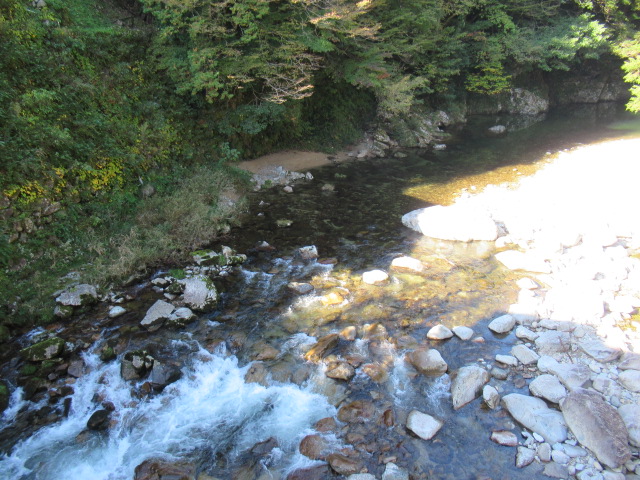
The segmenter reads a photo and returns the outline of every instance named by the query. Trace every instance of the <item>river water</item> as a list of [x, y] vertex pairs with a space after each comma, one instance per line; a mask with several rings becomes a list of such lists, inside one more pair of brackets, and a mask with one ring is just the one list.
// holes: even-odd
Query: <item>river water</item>
[[[71, 386], [67, 401], [42, 391], [25, 399], [27, 388], [18, 380], [16, 360], [3, 366], [2, 377], [9, 379], [13, 397], [2, 417], [0, 479], [132, 479], [136, 466], [151, 458], [188, 462], [201, 479], [284, 479], [289, 472], [323, 463], [301, 455], [297, 447], [322, 418], [335, 418], [339, 407], [357, 399], [373, 406], [373, 415], [363, 423], [342, 423], [322, 436], [329, 451], [345, 451], [378, 479], [389, 460], [408, 470], [414, 479], [522, 479], [542, 476], [533, 466], [522, 471], [514, 467], [514, 450], [489, 441], [490, 431], [517, 428], [502, 410], [489, 411], [477, 400], [455, 412], [451, 406], [447, 375], [432, 379], [418, 374], [404, 362], [404, 354], [421, 345], [438, 348], [452, 372], [468, 363], [491, 367], [495, 354], [508, 352], [514, 339], [496, 336], [486, 328], [488, 321], [505, 312], [517, 298], [516, 276], [492, 259], [493, 245], [482, 243], [461, 244], [428, 240], [402, 226], [400, 217], [414, 208], [450, 203], [458, 196], [532, 173], [561, 150], [623, 135], [615, 109], [581, 107], [519, 129], [523, 118], [480, 117], [449, 133], [446, 151], [409, 150], [400, 158], [354, 161], [313, 170], [314, 181], [295, 185], [292, 195], [277, 187], [254, 194], [243, 228], [231, 232], [223, 243], [249, 255], [245, 265], [215, 282], [223, 292], [218, 308], [181, 330], [140, 331], [136, 326], [144, 312], [160, 296], [148, 282], [129, 290], [128, 315], [108, 320], [105, 305], [83, 316], [71, 327], [57, 326], [56, 334], [83, 347], [76, 350], [83, 361], [85, 373], [78, 380], [62, 375], [52, 377], [50, 390]], [[122, 354], [140, 348], [181, 370], [181, 378], [158, 393], [150, 390], [144, 379], [132, 384], [119, 375]], [[393, 272], [387, 285], [373, 286], [361, 282], [362, 272], [374, 269], [388, 270], [392, 260], [401, 255], [413, 256], [429, 266], [424, 274]], [[416, 408], [445, 422], [434, 439], [426, 442], [408, 433], [404, 426], [409, 412]], [[428, 341], [425, 332], [440, 322], [449, 327], [464, 325], [473, 328], [476, 341]], [[323, 335], [344, 332], [321, 362], [306, 362], [303, 354]], [[107, 431], [88, 432], [85, 425], [93, 413], [106, 405], [112, 410]], [[356, 369], [350, 382], [326, 377], [327, 366], [346, 361]], [[526, 392], [527, 371], [498, 384], [503, 393]], [[297, 248], [315, 244], [320, 259], [303, 262], [294, 254]], [[497, 123], [511, 125], [508, 136], [488, 137], [486, 128]], [[290, 282], [310, 283], [314, 291], [297, 296], [286, 286]], [[99, 353], [108, 344], [120, 355], [110, 363], [99, 360]], [[320, 478], [343, 478], [327, 470]], [[268, 449], [256, 445], [271, 439]], [[265, 241], [273, 248], [255, 247]]]

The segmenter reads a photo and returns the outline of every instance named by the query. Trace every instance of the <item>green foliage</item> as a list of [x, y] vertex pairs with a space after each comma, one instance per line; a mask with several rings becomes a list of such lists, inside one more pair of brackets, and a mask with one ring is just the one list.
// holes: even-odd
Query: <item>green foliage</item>
[[616, 48], [616, 53], [625, 59], [622, 69], [625, 73], [625, 81], [632, 84], [631, 91], [631, 99], [627, 105], [628, 110], [634, 112], [640, 112], [640, 33], [636, 33], [634, 37], [623, 41], [618, 44]]

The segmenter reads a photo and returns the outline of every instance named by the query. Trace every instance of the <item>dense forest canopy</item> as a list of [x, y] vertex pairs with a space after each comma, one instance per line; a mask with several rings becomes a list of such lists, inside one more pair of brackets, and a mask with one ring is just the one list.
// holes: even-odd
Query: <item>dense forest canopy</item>
[[[70, 263], [44, 255], [52, 245], [69, 246], [66, 258], [73, 257], [73, 241], [79, 228], [91, 237], [102, 228], [107, 232], [122, 215], [137, 208], [140, 184], [151, 184], [169, 191], [186, 170], [203, 164], [220, 168], [238, 159], [289, 146], [333, 149], [357, 137], [367, 120], [395, 118], [435, 99], [456, 100], [469, 92], [490, 96], [511, 89], [515, 78], [532, 73], [577, 69], [585, 60], [618, 56], [632, 91], [628, 109], [640, 112], [640, 3], [636, 0], [119, 0], [104, 2], [86, 0], [0, 0], [0, 268], [0, 288], [11, 298], [13, 286], [31, 275], [39, 262], [67, 268]], [[55, 222], [43, 215], [59, 208], [63, 207]], [[100, 256], [108, 247], [92, 246]], [[32, 226], [34, 213], [41, 224]]]

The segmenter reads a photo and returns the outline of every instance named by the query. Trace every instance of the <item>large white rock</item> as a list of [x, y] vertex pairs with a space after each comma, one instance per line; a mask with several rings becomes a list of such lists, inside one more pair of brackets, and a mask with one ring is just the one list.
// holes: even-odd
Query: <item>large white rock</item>
[[206, 311], [216, 306], [218, 296], [217, 291], [210, 279], [203, 275], [199, 275], [184, 280], [183, 282], [185, 286], [184, 295], [184, 303], [193, 310], [200, 311]]
[[96, 289], [93, 285], [85, 284], [80, 284], [65, 291], [56, 298], [56, 302], [61, 305], [68, 306], [80, 306], [89, 305], [97, 302], [97, 293]]
[[543, 374], [534, 379], [529, 385], [529, 389], [532, 395], [539, 397], [554, 403], [558, 403], [567, 396], [567, 392], [565, 388], [555, 376], [548, 374]]
[[472, 401], [477, 397], [481, 391], [483, 386], [489, 381], [490, 377], [489, 372], [478, 366], [472, 365], [463, 367], [458, 370], [457, 374], [452, 383], [451, 392], [454, 409], [458, 409]]
[[618, 468], [631, 458], [631, 452], [628, 445], [628, 433], [624, 422], [617, 410], [606, 402], [600, 394], [591, 390], [578, 388], [568, 394], [561, 405], [561, 409], [568, 426], [581, 444], [594, 452], [599, 461], [612, 468]]
[[627, 404], [618, 408], [618, 412], [625, 424], [628, 432], [631, 444], [637, 447], [640, 447], [640, 405], [632, 404]]
[[521, 363], [525, 365], [529, 365], [537, 362], [540, 357], [538, 354], [526, 346], [521, 344], [519, 345], [515, 345], [511, 350], [511, 354], [518, 359]]
[[418, 349], [407, 354], [405, 358], [408, 363], [409, 363], [421, 373], [428, 376], [438, 376], [444, 374], [449, 367], [442, 357], [439, 351], [432, 349]]
[[502, 401], [505, 407], [513, 417], [517, 421], [527, 428], [540, 435], [548, 442], [552, 444], [564, 442], [567, 437], [567, 427], [562, 414], [555, 410], [550, 409], [544, 401], [538, 398], [528, 396], [519, 394], [510, 394], [503, 397]]
[[622, 350], [607, 345], [600, 339], [589, 339], [580, 341], [579, 346], [581, 350], [599, 362], [606, 363], [616, 360], [621, 356]]
[[407, 417], [407, 428], [424, 440], [429, 440], [441, 429], [444, 424], [443, 422], [427, 414], [421, 412], [417, 410], [412, 410]]
[[541, 333], [535, 341], [536, 347], [540, 355], [553, 355], [553, 354], [566, 352], [571, 348], [570, 336], [567, 332], [551, 331], [546, 331]]
[[496, 318], [489, 323], [488, 328], [494, 332], [499, 334], [506, 333], [512, 330], [515, 325], [516, 321], [512, 315], [507, 314]]
[[402, 216], [402, 224], [426, 236], [433, 238], [466, 242], [475, 241], [494, 241], [498, 236], [498, 230], [496, 224], [486, 212], [475, 209], [467, 205], [455, 205], [451, 206], [435, 206], [412, 211]]

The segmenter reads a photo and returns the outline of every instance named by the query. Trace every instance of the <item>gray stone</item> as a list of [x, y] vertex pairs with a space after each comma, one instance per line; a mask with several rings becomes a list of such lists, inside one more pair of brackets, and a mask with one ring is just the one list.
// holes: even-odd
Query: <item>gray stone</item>
[[508, 378], [509, 372], [506, 370], [497, 367], [493, 367], [490, 373], [492, 377], [498, 380], [505, 380]]
[[164, 364], [158, 361], [154, 361], [150, 376], [150, 382], [155, 391], [159, 391], [163, 390], [168, 385], [178, 380], [182, 374], [181, 370], [176, 366]]
[[578, 347], [589, 356], [602, 363], [607, 363], [618, 359], [623, 352], [619, 349], [607, 346], [601, 339], [593, 339], [591, 340], [581, 340]]
[[627, 404], [618, 408], [618, 412], [625, 424], [629, 435], [630, 443], [636, 447], [640, 447], [640, 405], [632, 404]]
[[173, 305], [162, 300], [157, 300], [147, 312], [140, 324], [148, 330], [150, 331], [154, 331], [160, 328], [165, 321], [169, 318], [170, 314], [174, 311], [175, 307]]
[[554, 450], [551, 455], [554, 462], [564, 465], [568, 464], [570, 460], [570, 458], [566, 453], [561, 450]]
[[494, 332], [499, 334], [506, 333], [512, 330], [516, 323], [515, 318], [511, 315], [507, 314], [496, 318], [489, 323], [488, 328]]
[[459, 338], [464, 341], [470, 340], [473, 337], [474, 333], [473, 329], [470, 328], [465, 326], [457, 326], [452, 329], [452, 330], [455, 335]]
[[490, 409], [494, 409], [498, 406], [500, 401], [500, 397], [499, 393], [496, 388], [490, 385], [484, 385], [482, 395], [485, 403]]
[[443, 374], [447, 371], [448, 367], [447, 363], [443, 359], [439, 351], [432, 349], [418, 349], [407, 354], [405, 358], [414, 368], [424, 375], [431, 376], [438, 376]]
[[195, 315], [192, 310], [186, 307], [182, 307], [177, 309], [169, 315], [168, 321], [172, 326], [177, 327], [181, 327], [185, 325], [195, 319]]
[[513, 417], [517, 421], [527, 428], [539, 434], [549, 443], [556, 443], [563, 442], [567, 437], [567, 429], [565, 421], [561, 413], [549, 408], [544, 401], [538, 398], [517, 394], [510, 394], [503, 397], [502, 401], [505, 407]]
[[574, 458], [586, 456], [589, 453], [585, 449], [576, 445], [571, 445], [564, 442], [561, 446], [561, 450], [569, 456], [569, 457]]
[[640, 354], [632, 352], [625, 352], [619, 362], [618, 367], [623, 370], [631, 369], [636, 370], [640, 370]]
[[362, 474], [363, 473], [359, 474], [353, 474], [348, 476], [346, 480], [376, 480], [376, 478], [374, 475], [366, 473]]
[[399, 467], [391, 462], [386, 464], [385, 469], [382, 475], [382, 480], [409, 480], [409, 475], [407, 470]]
[[513, 366], [517, 366], [518, 362], [517, 358], [513, 356], [509, 355], [497, 354], [495, 357], [496, 361], [504, 365]]
[[537, 366], [540, 371], [546, 373], [551, 373], [557, 377], [567, 389], [571, 390], [585, 386], [591, 380], [591, 371], [587, 366], [580, 364], [570, 364], [560, 363], [551, 357], [547, 356], [542, 356], [538, 361]]
[[576, 388], [562, 402], [561, 409], [567, 424], [579, 442], [594, 452], [599, 461], [612, 468], [616, 468], [622, 465], [632, 457], [628, 444], [628, 433], [625, 425], [620, 415], [616, 409], [607, 403], [601, 395], [591, 390]]
[[110, 309], [108, 314], [109, 318], [116, 318], [124, 314], [127, 310], [124, 308], [120, 306], [115, 306]]
[[628, 390], [635, 392], [640, 392], [640, 371], [634, 370], [628, 369], [630, 370], [625, 370], [619, 374], [618, 381]]
[[565, 388], [555, 376], [548, 374], [543, 374], [534, 379], [529, 385], [529, 389], [532, 395], [542, 398], [553, 403], [558, 403], [567, 396], [567, 392]]
[[569, 475], [567, 467], [554, 462], [550, 462], [544, 467], [543, 474], [549, 477], [561, 479], [566, 479]]
[[431, 328], [427, 333], [427, 338], [434, 340], [443, 340], [451, 338], [453, 336], [453, 332], [450, 329], [443, 325], [439, 324]]
[[304, 260], [310, 260], [318, 258], [319, 254], [318, 255], [317, 247], [313, 245], [309, 246], [307, 246], [299, 248], [297, 252], [300, 257]]
[[549, 462], [551, 459], [551, 447], [549, 443], [545, 442], [540, 444], [539, 444], [537, 448], [537, 454], [541, 461], [544, 462]]
[[515, 331], [515, 334], [517, 338], [524, 340], [530, 341], [534, 341], [538, 338], [539, 334], [523, 326], [518, 326]]
[[570, 336], [567, 332], [551, 331], [547, 331], [541, 333], [535, 341], [536, 347], [540, 355], [551, 355], [557, 353], [562, 353], [568, 351], [571, 345], [570, 340]]
[[348, 381], [355, 375], [355, 371], [353, 367], [346, 362], [337, 362], [329, 366], [325, 374], [328, 377], [336, 379]]
[[412, 410], [407, 417], [407, 428], [424, 440], [429, 440], [441, 429], [444, 424], [443, 422], [427, 414], [421, 412], [417, 410]]
[[404, 271], [408, 271], [416, 273], [420, 273], [424, 271], [425, 267], [423, 263], [419, 260], [411, 257], [405, 256], [404, 256], [393, 259], [391, 266], [394, 269]]
[[450, 206], [435, 206], [412, 211], [402, 216], [402, 224], [428, 237], [449, 240], [466, 242], [475, 241], [494, 241], [498, 235], [498, 230], [496, 225], [489, 215], [484, 212], [458, 205]]
[[473, 365], [463, 367], [459, 369], [452, 383], [451, 392], [454, 409], [459, 409], [476, 398], [479, 394], [483, 386], [488, 382], [490, 377], [488, 372], [484, 369], [478, 366]]
[[511, 350], [511, 354], [518, 359], [521, 363], [525, 365], [529, 365], [537, 362], [540, 357], [538, 354], [526, 346], [524, 345], [515, 345]]
[[531, 464], [535, 460], [536, 451], [526, 447], [521, 446], [517, 448], [516, 461], [516, 466], [519, 468], [523, 468]]
[[518, 438], [513, 432], [509, 431], [501, 430], [503, 431], [496, 431], [492, 432], [491, 436], [491, 440], [496, 443], [500, 445], [513, 447], [518, 445]]
[[507, 128], [503, 125], [496, 125], [492, 126], [487, 129], [490, 133], [497, 135], [501, 135], [500, 134], [506, 133]]
[[217, 304], [218, 296], [217, 291], [210, 279], [203, 275], [198, 275], [184, 280], [183, 282], [185, 286], [183, 299], [185, 304], [192, 309], [198, 311], [207, 311], [213, 308]]
[[69, 289], [56, 298], [56, 302], [61, 305], [68, 306], [81, 306], [90, 305], [97, 302], [97, 292], [94, 286], [86, 284], [80, 284]]

